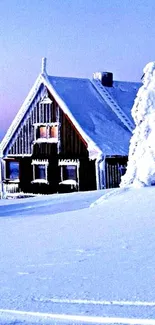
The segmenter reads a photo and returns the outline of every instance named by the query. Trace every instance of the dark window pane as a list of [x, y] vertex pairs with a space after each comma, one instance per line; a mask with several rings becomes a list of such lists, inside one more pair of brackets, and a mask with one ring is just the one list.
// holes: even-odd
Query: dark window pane
[[46, 169], [45, 165], [36, 165], [35, 168], [35, 179], [46, 179], [46, 174], [45, 167]]
[[9, 163], [8, 161], [7, 176], [6, 174], [7, 178], [8, 178], [12, 180], [20, 178], [19, 177], [19, 162], [11, 161]]
[[63, 166], [63, 180], [66, 180], [71, 179], [77, 181], [77, 167], [72, 165], [67, 165], [69, 166]]

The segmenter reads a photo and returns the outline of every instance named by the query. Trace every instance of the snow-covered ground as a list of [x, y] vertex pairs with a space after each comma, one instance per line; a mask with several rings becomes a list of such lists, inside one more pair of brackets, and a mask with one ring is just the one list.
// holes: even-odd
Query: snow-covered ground
[[[98, 323], [107, 324], [155, 324], [155, 229], [155, 187], [127, 190], [119, 189], [107, 191], [86, 193], [76, 193], [25, 199], [0, 201], [0, 256], [1, 260], [0, 267], [0, 324], [55, 324], [59, 323], [72, 324]], [[55, 211], [59, 205], [59, 214]], [[60, 209], [64, 206], [66, 211]], [[102, 200], [100, 194], [104, 194]], [[62, 314], [66, 314], [62, 320]], [[72, 205], [74, 211], [70, 210]], [[96, 200], [96, 204], [91, 204]]]

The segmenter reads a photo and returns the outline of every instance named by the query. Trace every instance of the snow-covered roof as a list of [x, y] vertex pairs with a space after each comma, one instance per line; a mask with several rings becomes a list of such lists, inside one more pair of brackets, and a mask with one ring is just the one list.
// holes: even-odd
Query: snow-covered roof
[[[128, 154], [129, 142], [131, 135], [131, 133], [112, 110], [107, 103], [96, 90], [90, 79], [57, 77], [48, 76], [49, 81], [50, 83], [65, 103], [78, 123], [85, 132], [101, 150], [105, 155], [124, 155]], [[121, 82], [115, 81], [113, 87], [106, 87], [109, 93], [115, 100], [125, 113], [132, 119], [130, 112], [137, 92], [141, 83]]]
[[116, 81], [113, 82], [113, 87], [105, 87], [106, 89], [109, 93], [115, 100], [118, 104], [123, 110], [128, 117], [133, 123], [133, 120], [131, 114], [131, 109], [134, 103], [134, 99], [136, 98], [137, 93], [139, 89], [142, 85], [142, 83], [134, 82]]
[[[1, 157], [3, 152], [14, 133], [24, 115], [25, 115], [37, 93], [41, 84], [45, 85], [63, 111], [71, 120], [88, 145], [89, 154], [92, 159], [103, 153], [105, 155], [127, 155], [128, 151], [131, 132], [108, 104], [108, 103], [94, 85], [92, 81], [88, 79], [80, 78], [60, 77], [48, 76], [45, 70], [44, 73], [40, 74], [10, 127], [0, 146]], [[108, 92], [110, 97], [115, 101], [122, 111], [132, 120], [131, 113], [130, 113], [138, 90], [140, 86], [140, 83], [114, 81], [113, 87], [105, 87]]]

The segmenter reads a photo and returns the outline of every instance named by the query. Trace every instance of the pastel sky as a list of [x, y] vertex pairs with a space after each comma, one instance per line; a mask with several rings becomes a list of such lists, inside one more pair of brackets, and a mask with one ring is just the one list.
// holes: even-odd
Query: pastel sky
[[47, 70], [49, 74], [61, 76], [87, 77], [91, 78], [94, 71], [110, 71], [114, 73], [114, 80], [126, 80], [139, 81], [142, 75], [142, 70], [146, 63], [155, 60], [155, 25], [154, 20], [155, 4], [155, 0], [23, 0], [1, 0], [0, 3], [0, 76], [0, 137], [4, 134], [28, 93], [41, 70], [41, 57], [47, 57]]

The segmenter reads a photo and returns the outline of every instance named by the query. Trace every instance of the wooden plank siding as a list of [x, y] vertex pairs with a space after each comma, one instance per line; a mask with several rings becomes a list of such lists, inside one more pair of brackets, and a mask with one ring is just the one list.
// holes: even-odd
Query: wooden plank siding
[[114, 157], [112, 157], [106, 158], [105, 163], [106, 184], [106, 188], [114, 188], [119, 187], [120, 181], [121, 183], [121, 178], [122, 174], [121, 172], [122, 168], [126, 169], [128, 157], [126, 156], [122, 157], [118, 156]]
[[68, 117], [61, 111], [60, 112], [60, 122], [61, 126], [60, 130], [61, 144], [61, 155], [64, 156], [68, 155], [69, 158], [74, 158], [79, 157], [77, 158], [84, 157], [88, 157], [88, 155], [87, 146], [85, 142], [81, 137], [77, 131]]
[[34, 129], [33, 124], [39, 122], [41, 122], [40, 111], [39, 103], [41, 99], [44, 95], [46, 91], [45, 87], [42, 86], [37, 96], [32, 103], [29, 109], [21, 121], [15, 132], [10, 139], [10, 141], [4, 152], [4, 156], [11, 155], [25, 155], [32, 154], [33, 143], [34, 139]]
[[[60, 110], [60, 118], [59, 116], [60, 122], [60, 137], [61, 141], [60, 146], [60, 155], [64, 156], [68, 155], [70, 157], [78, 156], [79, 157], [88, 157], [87, 147], [86, 143], [76, 129], [68, 117], [63, 112], [54, 99], [55, 98], [51, 98], [53, 104], [46, 104], [44, 105], [39, 103], [41, 98], [39, 98], [37, 103], [36, 101], [31, 109], [25, 116], [23, 120], [20, 124], [13, 137], [4, 155], [10, 154], [8, 155], [30, 155], [35, 154], [35, 155], [39, 152], [36, 148], [34, 151], [34, 123], [48, 123], [57, 122], [58, 114], [58, 110]], [[44, 149], [43, 151], [43, 146], [45, 146], [45, 153], [49, 154], [53, 153], [53, 149], [49, 149], [50, 145], [44, 144], [39, 147], [43, 155]], [[51, 146], [55, 146], [52, 143]]]

